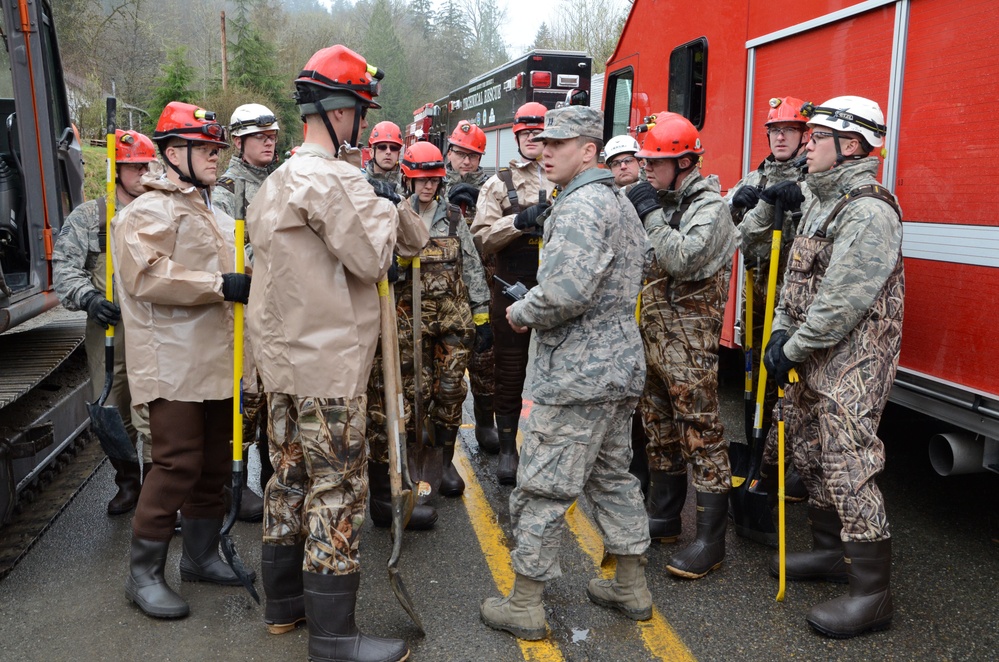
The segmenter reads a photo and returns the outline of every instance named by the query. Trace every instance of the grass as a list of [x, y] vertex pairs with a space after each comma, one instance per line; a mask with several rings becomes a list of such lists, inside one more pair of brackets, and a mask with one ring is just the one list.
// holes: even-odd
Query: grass
[[82, 148], [84, 164], [84, 199], [89, 200], [104, 196], [106, 189], [106, 148], [83, 145]]

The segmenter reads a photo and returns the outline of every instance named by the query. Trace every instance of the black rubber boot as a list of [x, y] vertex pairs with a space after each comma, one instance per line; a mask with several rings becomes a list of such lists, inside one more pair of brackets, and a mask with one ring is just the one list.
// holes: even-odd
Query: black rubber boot
[[458, 429], [435, 425], [435, 441], [442, 446], [443, 454], [442, 458], [443, 466], [442, 480], [438, 492], [445, 497], [454, 497], [461, 496], [465, 488], [465, 483], [453, 464], [453, 459], [457, 437]]
[[[224, 585], [241, 586], [242, 582], [232, 569], [219, 555], [221, 519], [193, 519], [184, 517], [181, 524], [183, 544], [183, 551], [180, 563], [180, 573], [182, 581], [206, 582]], [[255, 572], [249, 571], [251, 581], [255, 580]]]
[[269, 632], [276, 635], [291, 631], [306, 620], [302, 580], [303, 572], [304, 542], [300, 542], [296, 545], [281, 545], [263, 544], [261, 559], [262, 580], [265, 597], [264, 620]]
[[187, 603], [167, 585], [164, 576], [164, 570], [169, 546], [169, 542], [150, 541], [133, 537], [131, 543], [129, 573], [126, 579], [126, 596], [140, 608], [143, 612], [152, 617], [169, 619], [186, 617], [190, 611]]
[[648, 464], [647, 447], [648, 441], [640, 413], [637, 409], [632, 420], [631, 444], [633, 455], [628, 471], [639, 479], [644, 500], [647, 499], [649, 494], [650, 472]]
[[519, 423], [519, 415], [501, 415], [497, 414], [496, 419], [498, 431], [499, 447], [499, 455], [496, 476], [500, 485], [515, 485], [519, 461], [516, 440]]
[[[391, 489], [388, 464], [375, 462], [370, 459], [368, 463], [369, 483], [369, 503], [371, 518], [375, 526], [381, 528], [391, 528], [392, 520]], [[438, 517], [436, 509], [426, 504], [416, 504], [406, 528], [408, 530], [427, 530], [432, 529]]]
[[681, 533], [681, 514], [688, 494], [687, 473], [671, 473], [660, 471], [651, 471], [650, 475], [649, 490], [646, 507], [649, 521], [650, 537], [663, 543], [674, 543]]
[[[811, 528], [813, 541], [812, 552], [786, 553], [786, 579], [792, 581], [827, 581], [837, 583], [844, 583], [848, 582], [847, 569], [841, 537], [842, 524], [837, 512], [833, 509], [822, 509], [809, 506], [808, 521]], [[770, 574], [774, 577], [779, 577], [779, 555], [774, 554], [768, 563]]]
[[485, 453], [496, 455], [499, 451], [498, 435], [494, 419], [493, 396], [477, 396], [473, 396], [473, 410], [475, 421], [475, 437], [480, 449]]
[[107, 504], [107, 513], [111, 516], [121, 515], [131, 511], [135, 508], [141, 487], [140, 468], [137, 461], [117, 460], [108, 458], [115, 471], [115, 483], [118, 489], [115, 495]]
[[399, 662], [409, 657], [408, 645], [403, 640], [377, 637], [363, 634], [357, 628], [354, 617], [356, 597], [360, 579], [359, 572], [346, 575], [327, 575], [303, 572], [304, 597], [309, 633], [309, 661], [314, 662]]
[[847, 559], [846, 563], [849, 582], [849, 595], [839, 597], [816, 606], [809, 611], [806, 620], [818, 633], [835, 638], [850, 638], [869, 631], [882, 630], [889, 627], [893, 616], [893, 601], [890, 586], [891, 564], [891, 539], [872, 542], [847, 542], [843, 544]]
[[250, 489], [247, 484], [248, 472], [244, 470], [242, 479], [243, 481], [243, 486], [241, 494], [240, 507], [237, 516], [238, 521], [251, 522], [261, 522], [264, 508], [263, 499]]
[[690, 579], [699, 579], [720, 566], [725, 556], [725, 535], [728, 519], [728, 493], [715, 493], [697, 492], [696, 537], [692, 543], [674, 555], [667, 565], [667, 569], [675, 575]]
[[785, 477], [785, 501], [792, 503], [799, 503], [807, 500], [808, 496], [807, 488], [804, 482], [793, 466], [788, 467]]

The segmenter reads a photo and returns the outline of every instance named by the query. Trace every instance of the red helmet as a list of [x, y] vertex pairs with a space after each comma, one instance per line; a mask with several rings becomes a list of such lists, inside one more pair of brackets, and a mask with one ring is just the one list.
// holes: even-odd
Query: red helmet
[[372, 108], [382, 108], [373, 99], [380, 93], [380, 81], [385, 75], [375, 67], [368, 65], [362, 56], [342, 45], [334, 45], [317, 51], [310, 59], [295, 81], [296, 87], [309, 86], [319, 88], [334, 92], [347, 92]]
[[160, 116], [152, 139], [158, 143], [169, 138], [178, 138], [189, 141], [209, 143], [227, 147], [226, 130], [224, 126], [215, 121], [215, 112], [207, 111], [195, 105], [183, 102], [173, 101], [164, 108]]
[[702, 155], [704, 152], [697, 129], [686, 118], [679, 114], [671, 112], [660, 112], [650, 118], [650, 127], [645, 138], [641, 149], [635, 156], [642, 158], [679, 158], [689, 155]]
[[770, 109], [767, 116], [765, 126], [776, 123], [794, 122], [804, 124], [808, 121], [799, 111], [804, 104], [802, 100], [792, 97], [785, 97], [783, 98], [770, 98], [769, 103]]
[[404, 175], [411, 179], [421, 178], [446, 177], [446, 171], [443, 156], [440, 150], [430, 142], [420, 141], [408, 147], [400, 163], [401, 170]]
[[402, 146], [403, 144], [402, 136], [400, 127], [394, 123], [389, 121], [383, 121], [376, 124], [369, 135], [368, 145], [373, 146], [380, 143], [390, 143]]
[[143, 134], [132, 130], [125, 131], [118, 129], [116, 133], [115, 144], [115, 159], [117, 163], [147, 164], [156, 160], [155, 147], [150, 138]]
[[450, 146], [460, 147], [481, 155], [484, 154], [486, 147], [486, 137], [483, 131], [478, 127], [465, 120], [461, 120], [448, 138]]
[[515, 114], [513, 130], [514, 135], [524, 130], [535, 129], [544, 130], [544, 117], [548, 109], [542, 104], [538, 102], [528, 102], [520, 107]]

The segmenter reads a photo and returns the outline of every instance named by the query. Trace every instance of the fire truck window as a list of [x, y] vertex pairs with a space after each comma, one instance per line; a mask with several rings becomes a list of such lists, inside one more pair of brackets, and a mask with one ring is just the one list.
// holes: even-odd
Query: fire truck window
[[605, 142], [614, 136], [627, 134], [630, 121], [634, 75], [634, 71], [631, 67], [611, 74], [607, 87], [607, 92], [605, 108]]
[[677, 47], [671, 52], [669, 64], [669, 97], [668, 110], [684, 115], [698, 130], [703, 129], [705, 109], [705, 89], [707, 56], [707, 39], [702, 37]]

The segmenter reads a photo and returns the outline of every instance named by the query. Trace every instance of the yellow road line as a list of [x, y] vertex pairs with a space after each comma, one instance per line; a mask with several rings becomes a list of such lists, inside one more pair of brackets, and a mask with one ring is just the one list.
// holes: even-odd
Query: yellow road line
[[[463, 500], [485, 559], [490, 569], [496, 586], [500, 593], [506, 595], [512, 590], [514, 577], [507, 540], [497, 521], [497, 517], [488, 502], [460, 442], [455, 447], [454, 464], [466, 483]], [[533, 642], [517, 639], [524, 658], [530, 662], [562, 662], [564, 659], [558, 645], [549, 639]]]
[[[651, 654], [662, 660], [695, 662], [694, 657], [659, 611], [653, 606], [653, 615], [649, 621], [636, 622], [646, 648]], [[611, 579], [614, 575], [615, 568], [613, 563], [601, 567], [603, 556], [603, 546], [601, 537], [587, 515], [574, 503], [569, 509], [566, 515], [566, 521], [578, 541], [581, 548], [591, 559], [603, 578]]]

